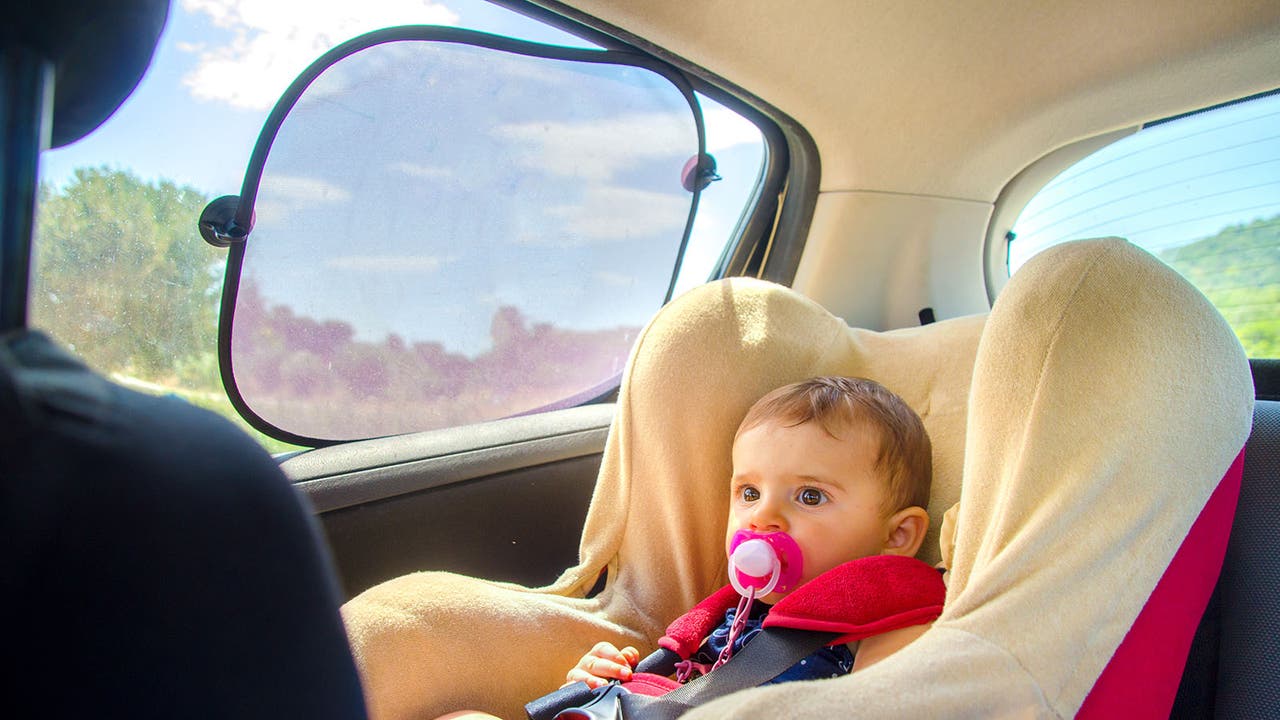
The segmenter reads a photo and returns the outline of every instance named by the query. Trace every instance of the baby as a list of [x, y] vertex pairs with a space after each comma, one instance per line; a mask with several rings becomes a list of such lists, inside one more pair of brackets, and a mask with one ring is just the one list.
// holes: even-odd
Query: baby
[[[844, 377], [819, 377], [779, 388], [754, 403], [739, 426], [733, 445], [726, 552], [734, 550], [735, 537], [786, 533], [801, 551], [803, 573], [783, 591], [773, 590], [756, 602], [747, 621], [731, 632], [737, 610], [729, 608], [722, 624], [708, 637], [693, 659], [699, 667], [711, 667], [733, 637], [731, 654], [755, 636], [770, 606], [796, 587], [848, 561], [875, 555], [915, 556], [928, 528], [927, 506], [932, 475], [930, 442], [919, 416], [900, 398], [872, 380]], [[855, 672], [883, 659], [925, 633], [930, 622], [867, 637], [857, 643], [820, 649], [770, 682], [823, 678]], [[640, 658], [638, 649], [600, 642], [567, 673], [567, 684], [582, 681], [595, 688], [614, 680], [629, 681]]]
[[[760, 632], [761, 623], [772, 605], [797, 587], [846, 562], [874, 555], [915, 556], [928, 527], [927, 507], [932, 474], [930, 442], [919, 416], [897, 396], [872, 380], [843, 377], [820, 377], [778, 388], [753, 404], [740, 424], [733, 445], [726, 550], [731, 554], [743, 537], [788, 536], [798, 550], [800, 574], [738, 605], [749, 608], [748, 619], [733, 627], [738, 610], [729, 608], [722, 623], [705, 640], [677, 679], [686, 681], [697, 668], [708, 672], [719, 658], [731, 656]], [[932, 624], [928, 622], [883, 632], [853, 644], [822, 648], [774, 678], [770, 682], [825, 678], [857, 671], [881, 660], [919, 637]], [[600, 642], [567, 673], [566, 686], [581, 681], [596, 689], [614, 680], [630, 681], [641, 656], [636, 648]], [[470, 711], [450, 714], [438, 720], [492, 717]]]

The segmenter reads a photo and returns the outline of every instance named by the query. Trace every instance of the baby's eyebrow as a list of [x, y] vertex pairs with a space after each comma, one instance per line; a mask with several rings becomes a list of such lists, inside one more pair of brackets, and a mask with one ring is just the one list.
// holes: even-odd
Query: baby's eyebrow
[[829, 478], [803, 474], [794, 476], [796, 480], [807, 483], [824, 486], [832, 488], [843, 489], [844, 485], [837, 480]]

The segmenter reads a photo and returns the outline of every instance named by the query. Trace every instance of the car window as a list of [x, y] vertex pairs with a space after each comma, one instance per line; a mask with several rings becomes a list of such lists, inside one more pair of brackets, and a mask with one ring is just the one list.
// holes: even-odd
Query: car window
[[252, 232], [233, 249], [223, 315], [225, 352], [241, 411], [267, 430], [313, 442], [340, 441], [446, 427], [578, 404], [603, 396], [617, 386], [630, 348], [648, 317], [669, 298], [698, 193], [684, 180], [700, 154], [699, 114], [690, 89], [637, 55], [596, 50], [568, 51], [471, 33], [408, 29], [374, 33], [340, 47], [281, 101], [290, 110], [277, 129], [269, 123], [254, 154], [266, 164], [249, 168], [235, 221]]
[[1270, 94], [1149, 125], [1078, 162], [1053, 179], [1024, 207], [1010, 234], [1007, 261], [1011, 273], [1042, 249], [1067, 240], [1106, 236], [1120, 236], [1153, 253], [1197, 286], [1219, 309], [1235, 331], [1250, 357], [1280, 357], [1280, 94]]
[[[500, 35], [571, 48], [596, 48], [595, 44], [504, 8], [476, 0], [448, 0], [430, 3], [372, 0], [352, 7], [268, 0], [183, 0], [175, 2], [150, 71], [129, 101], [97, 132], [74, 145], [43, 153], [30, 314], [32, 326], [44, 329], [91, 365], [126, 385], [148, 392], [176, 395], [221, 413], [244, 425], [223, 389], [217, 354], [219, 305], [226, 255], [199, 240], [194, 221], [213, 197], [237, 193], [256, 138], [273, 103], [299, 72], [326, 50], [363, 32], [393, 25], [424, 24], [472, 28]], [[715, 155], [722, 179], [704, 191], [676, 285], [677, 292], [715, 276], [721, 256], [757, 187], [765, 151], [758, 130], [731, 110], [699, 95], [707, 130], [707, 149]], [[623, 255], [602, 254], [588, 270], [573, 253], [544, 253], [544, 259], [564, 265], [523, 268], [528, 273], [557, 273], [572, 284], [589, 274], [601, 282], [627, 273], [631, 261]], [[557, 346], [546, 313], [527, 313], [517, 310], [490, 316], [485, 332], [504, 326], [547, 351]], [[493, 417], [579, 401], [598, 388], [575, 386], [570, 393], [490, 412]], [[351, 252], [330, 257], [351, 278], [389, 260]], [[440, 344], [442, 353], [475, 354], [478, 342], [472, 329]], [[589, 331], [625, 337], [644, 319], [637, 312]], [[431, 165], [404, 161], [400, 174], [408, 181], [431, 182]], [[304, 183], [276, 185], [277, 202], [324, 190]], [[561, 220], [584, 227], [608, 221], [565, 208]], [[334, 318], [293, 307], [297, 321], [313, 320], [322, 326]], [[291, 446], [247, 428], [269, 448], [278, 452]], [[477, 163], [470, 168], [472, 177], [491, 176], [493, 168]], [[583, 309], [603, 315], [610, 302], [583, 303]], [[502, 296], [491, 287], [486, 299], [504, 308]], [[457, 320], [436, 308], [433, 312], [448, 326]], [[434, 340], [396, 335], [410, 345]], [[387, 327], [377, 341], [396, 341]], [[446, 424], [475, 420], [454, 415]], [[421, 384], [430, 387], [437, 379], [422, 377]]]

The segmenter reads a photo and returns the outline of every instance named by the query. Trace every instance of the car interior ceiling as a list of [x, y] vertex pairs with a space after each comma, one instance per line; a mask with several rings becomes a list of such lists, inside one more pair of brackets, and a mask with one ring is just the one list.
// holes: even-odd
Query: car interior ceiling
[[[1079, 4], [1011, 3], [995, 0], [928, 5], [827, 2], [808, 3], [803, 13], [786, 4], [700, 3], [696, 9], [665, 1], [544, 0], [538, 3], [595, 25], [608, 24], [695, 75], [703, 72], [808, 133], [821, 161], [821, 181], [806, 246], [821, 248], [802, 257], [793, 286], [855, 326], [879, 329], [914, 326], [917, 310], [932, 305], [943, 318], [984, 311], [991, 299], [980, 289], [915, 274], [902, 244], [915, 241], [935, 252], [947, 248], [954, 263], [982, 256], [991, 207], [1012, 177], [1047, 153], [1077, 141], [1274, 89], [1280, 82], [1280, 56], [1273, 51], [1280, 20], [1276, 4], [1233, 3], [1228, 7], [1180, 0], [1161, 4], [1159, 13], [1140, 3], [1119, 5], [1099, 0]], [[900, 307], [884, 307], [886, 297], [900, 301]]]

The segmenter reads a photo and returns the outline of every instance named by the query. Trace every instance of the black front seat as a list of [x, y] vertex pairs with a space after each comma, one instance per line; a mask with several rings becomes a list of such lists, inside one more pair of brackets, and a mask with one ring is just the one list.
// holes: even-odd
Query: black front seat
[[0, 494], [3, 616], [6, 624], [6, 717], [244, 718], [363, 718], [366, 708], [339, 614], [337, 583], [313, 520], [270, 456], [229, 422], [180, 400], [141, 395], [106, 382], [41, 334], [25, 329], [26, 294], [38, 152], [48, 141], [46, 84], [56, 83], [51, 132], [53, 144], [67, 144], [98, 127], [134, 88], [150, 60], [168, 11], [164, 0], [42, 1], [8, 9], [0, 33], [0, 77], [4, 130], [0, 212]]

